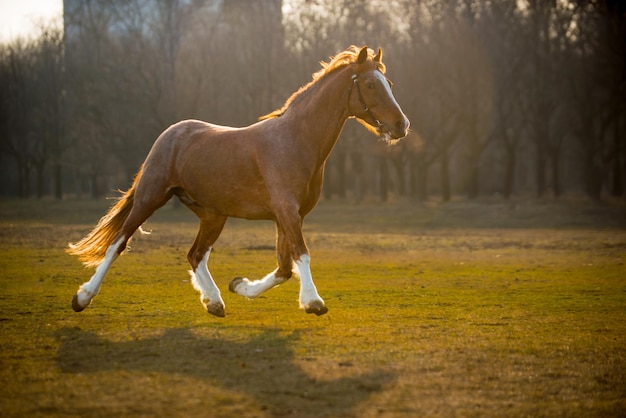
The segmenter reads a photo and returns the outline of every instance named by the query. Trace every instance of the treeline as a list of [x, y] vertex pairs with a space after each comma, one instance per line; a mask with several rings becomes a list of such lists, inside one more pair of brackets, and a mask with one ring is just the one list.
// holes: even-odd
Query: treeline
[[281, 106], [293, 91], [309, 80], [321, 61], [353, 44], [382, 47], [396, 97], [413, 125], [411, 135], [392, 148], [378, 142], [357, 124], [348, 123], [327, 165], [324, 195], [360, 199], [371, 194], [385, 201], [391, 194], [421, 201], [436, 196], [445, 201], [453, 196], [512, 195], [560, 196], [564, 193], [584, 193], [594, 199], [624, 195], [626, 172], [626, 6], [617, 0], [441, 0], [397, 0], [390, 2], [359, 0], [123, 0], [65, 0], [64, 28], [43, 28], [36, 39], [0, 45], [0, 194], [7, 196], [100, 196], [127, 185], [160, 132], [179, 119], [196, 118], [220, 124], [242, 126]]

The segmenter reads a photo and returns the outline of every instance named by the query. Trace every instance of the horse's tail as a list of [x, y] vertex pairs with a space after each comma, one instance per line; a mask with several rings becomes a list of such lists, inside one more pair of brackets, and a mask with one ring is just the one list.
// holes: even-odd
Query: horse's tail
[[78, 256], [85, 266], [91, 267], [99, 265], [104, 259], [109, 246], [118, 239], [118, 235], [130, 213], [133, 205], [136, 186], [141, 176], [142, 168], [140, 168], [131, 186], [111, 207], [108, 211], [99, 221], [93, 230], [81, 240], [74, 244], [70, 243], [65, 251], [70, 254]]

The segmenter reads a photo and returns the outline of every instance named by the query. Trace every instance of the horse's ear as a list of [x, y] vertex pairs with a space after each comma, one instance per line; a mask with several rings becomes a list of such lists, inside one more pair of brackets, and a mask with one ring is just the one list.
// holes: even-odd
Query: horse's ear
[[382, 61], [382, 54], [383, 56], [382, 50], [383, 49], [379, 48], [377, 53], [374, 58], [374, 61], [378, 63], [381, 63]]
[[357, 60], [357, 64], [359, 65], [363, 64], [367, 60], [368, 54], [368, 50], [367, 46], [364, 46], [360, 51]]

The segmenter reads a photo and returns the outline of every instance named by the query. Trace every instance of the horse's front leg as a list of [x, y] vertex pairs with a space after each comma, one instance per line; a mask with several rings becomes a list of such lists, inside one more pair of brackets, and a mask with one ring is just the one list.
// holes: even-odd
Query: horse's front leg
[[324, 301], [319, 295], [313, 281], [310, 266], [310, 259], [309, 252], [304, 239], [302, 231], [302, 224], [303, 220], [297, 210], [286, 210], [278, 213], [279, 248], [280, 252], [280, 256], [288, 259], [291, 264], [292, 260], [300, 280], [300, 287], [299, 298], [300, 308], [305, 310], [308, 313], [313, 313], [319, 316], [327, 313], [328, 309], [325, 305]]
[[299, 298], [300, 308], [305, 310], [308, 313], [313, 313], [319, 316], [325, 314], [328, 310], [323, 300], [319, 295], [313, 281], [310, 266], [310, 259], [309, 252], [304, 239], [302, 231], [302, 225], [303, 219], [296, 210], [282, 212], [278, 219], [279, 243], [280, 256], [285, 258], [295, 266], [296, 272], [300, 279], [300, 287]]
[[310, 267], [310, 259], [307, 248], [302, 235], [302, 220], [295, 210], [295, 215], [291, 217], [287, 216], [279, 217], [277, 224], [277, 254], [279, 267], [262, 279], [254, 281], [245, 278], [237, 277], [229, 284], [229, 289], [233, 292], [249, 298], [254, 298], [266, 291], [286, 281], [291, 277], [294, 267], [300, 279], [300, 307], [308, 313], [314, 313], [318, 315], [323, 315], [328, 311], [313, 282]]
[[301, 309], [303, 309], [308, 313], [313, 313], [319, 316], [329, 312], [323, 300], [318, 293], [312, 278], [310, 267], [310, 257], [307, 252], [301, 256], [294, 262], [300, 278], [300, 287], [299, 300]]

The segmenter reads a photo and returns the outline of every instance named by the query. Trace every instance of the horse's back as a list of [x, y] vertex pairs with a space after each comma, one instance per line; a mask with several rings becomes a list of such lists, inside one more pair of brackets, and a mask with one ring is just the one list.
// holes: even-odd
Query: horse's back
[[205, 159], [220, 153], [220, 149], [237, 147], [236, 140], [237, 135], [232, 134], [240, 129], [212, 124], [203, 121], [190, 119], [175, 123], [162, 132], [153, 145], [145, 161], [145, 165], [153, 165], [160, 169], [165, 167], [172, 168], [189, 163], [194, 160], [194, 156]]
[[177, 195], [186, 201], [230, 216], [242, 216], [243, 212], [251, 211], [254, 217], [265, 216], [267, 207], [267, 191], [258, 165], [257, 148], [259, 134], [254, 127], [234, 128], [212, 124], [197, 120], [185, 120], [170, 126], [156, 140], [144, 164], [143, 174], [146, 178], [145, 184], [146, 188], [158, 188]]
[[192, 142], [200, 139], [205, 140], [218, 136], [222, 133], [235, 131], [237, 128], [222, 126], [198, 120], [191, 119], [181, 121], [170, 126], [158, 137], [153, 146], [151, 152], [156, 149], [162, 148], [179, 147], [188, 145]]

